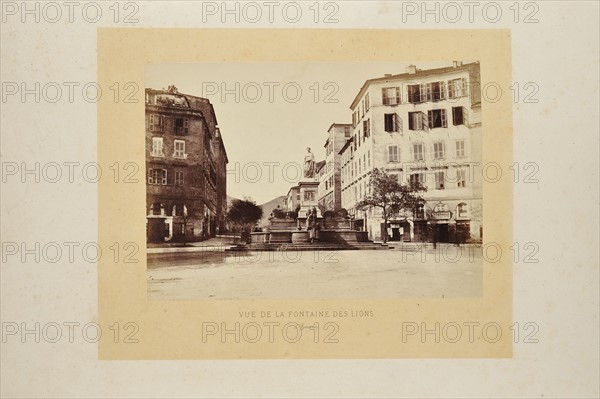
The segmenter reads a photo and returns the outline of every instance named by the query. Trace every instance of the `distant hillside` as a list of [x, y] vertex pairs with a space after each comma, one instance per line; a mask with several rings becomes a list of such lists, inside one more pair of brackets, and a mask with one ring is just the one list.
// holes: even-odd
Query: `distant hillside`
[[278, 206], [283, 209], [284, 207], [284, 200], [287, 196], [279, 196], [263, 204], [260, 204], [263, 210], [263, 217], [259, 223], [259, 225], [264, 226], [266, 225], [269, 216], [274, 209]]
[[[262, 207], [263, 211], [263, 217], [258, 224], [265, 227], [268, 222], [268, 218], [273, 210], [278, 206], [283, 209], [284, 207], [284, 200], [287, 196], [279, 196], [267, 202], [262, 204], [257, 204]], [[238, 199], [227, 195], [227, 201], [228, 207], [231, 205], [232, 201]]]

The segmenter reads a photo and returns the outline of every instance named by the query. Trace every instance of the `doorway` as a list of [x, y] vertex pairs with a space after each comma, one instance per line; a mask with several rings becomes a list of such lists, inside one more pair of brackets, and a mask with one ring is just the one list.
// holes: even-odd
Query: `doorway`
[[449, 241], [449, 226], [446, 222], [445, 224], [438, 224], [434, 225], [434, 227], [433, 232], [434, 236], [433, 238], [435, 242], [448, 243]]

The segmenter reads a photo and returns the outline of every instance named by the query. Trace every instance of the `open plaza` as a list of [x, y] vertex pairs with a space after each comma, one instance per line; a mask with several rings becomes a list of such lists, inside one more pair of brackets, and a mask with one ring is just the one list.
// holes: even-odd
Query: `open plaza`
[[220, 300], [255, 299], [380, 299], [407, 298], [455, 298], [478, 297], [482, 295], [482, 272], [484, 261], [483, 248], [473, 245], [456, 246], [439, 243], [435, 249], [430, 245], [405, 244], [383, 251], [362, 250], [330, 251], [298, 251], [293, 249], [274, 251], [229, 252], [216, 245], [196, 248], [185, 251], [148, 253], [148, 300], [196, 300], [209, 299]]

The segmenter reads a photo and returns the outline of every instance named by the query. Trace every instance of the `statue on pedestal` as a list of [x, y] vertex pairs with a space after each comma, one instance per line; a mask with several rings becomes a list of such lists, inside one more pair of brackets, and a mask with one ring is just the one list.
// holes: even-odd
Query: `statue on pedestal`
[[314, 155], [311, 151], [310, 147], [307, 147], [307, 153], [304, 157], [304, 177], [307, 178], [315, 178], [315, 159]]

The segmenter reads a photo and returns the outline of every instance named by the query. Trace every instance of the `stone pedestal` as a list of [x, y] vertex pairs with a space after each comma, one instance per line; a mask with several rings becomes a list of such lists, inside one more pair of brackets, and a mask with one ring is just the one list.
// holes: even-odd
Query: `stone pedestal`
[[322, 217], [320, 210], [318, 206], [318, 190], [319, 182], [313, 181], [311, 182], [299, 182], [298, 186], [300, 190], [300, 209], [298, 215], [298, 219], [306, 219], [308, 212], [314, 207], [316, 210], [318, 219]]

